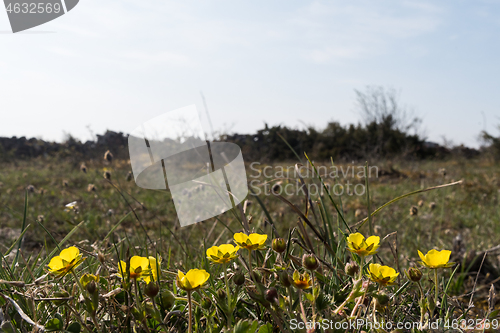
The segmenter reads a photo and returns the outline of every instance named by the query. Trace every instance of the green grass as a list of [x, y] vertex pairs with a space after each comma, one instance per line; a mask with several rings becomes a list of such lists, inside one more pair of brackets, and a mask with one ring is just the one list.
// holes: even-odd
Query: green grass
[[[307, 318], [312, 320], [314, 311], [319, 318], [341, 321], [343, 317], [332, 314], [353, 289], [354, 280], [342, 273], [347, 260], [360, 260], [345, 250], [346, 223], [355, 233], [357, 223], [368, 216], [367, 195], [311, 196], [312, 207], [306, 204], [304, 195], [283, 195], [284, 201], [273, 195], [249, 196], [245, 215], [252, 231], [269, 235], [266, 250], [253, 253], [253, 268], [260, 267], [258, 281], [251, 278], [244, 263], [239, 260], [233, 261], [228, 270], [234, 311], [228, 311], [227, 300], [220, 290], [225, 290], [222, 266], [209, 263], [204, 252], [213, 245], [232, 243], [233, 233], [244, 231], [240, 211], [229, 211], [216, 218], [184, 228], [179, 227], [170, 194], [164, 191], [143, 190], [126, 179], [131, 167], [126, 161], [115, 161], [108, 165], [100, 161], [40, 159], [1, 164], [0, 173], [0, 252], [2, 256], [0, 273], [0, 300], [6, 331], [20, 332], [33, 329], [33, 322], [52, 329], [74, 332], [76, 328], [103, 331], [187, 331], [186, 293], [176, 287], [175, 276], [178, 269], [185, 272], [193, 268], [206, 269], [211, 275], [206, 288], [193, 292], [193, 300], [201, 305], [193, 308], [193, 328], [200, 332], [218, 332], [229, 327], [239, 332], [274, 329], [290, 330], [290, 319], [303, 320], [302, 307]], [[461, 236], [463, 253], [453, 252], [454, 260], [464, 263], [450, 280], [453, 269], [441, 270], [440, 275], [440, 292], [448, 294], [436, 310], [427, 314], [431, 319], [482, 318], [493, 315], [486, 305], [490, 284], [496, 277], [498, 263], [494, 253], [489, 254], [485, 263], [489, 277], [479, 276], [473, 294], [474, 310], [467, 307], [477, 276], [470, 259], [464, 260], [462, 254], [480, 252], [498, 245], [500, 232], [500, 167], [487, 160], [401, 162], [370, 162], [381, 170], [398, 170], [401, 174], [369, 178], [370, 212], [403, 194], [460, 180], [462, 184], [420, 193], [398, 200], [374, 215], [371, 223], [375, 234], [383, 239], [376, 261], [400, 270], [398, 284], [383, 289], [391, 296], [390, 307], [378, 308], [377, 319], [387, 321], [420, 320], [418, 287], [408, 281], [403, 271], [412, 266], [419, 266], [418, 249], [425, 253], [432, 248], [453, 250], [454, 238]], [[67, 246], [77, 246], [86, 259], [75, 272], [79, 278], [85, 273], [100, 274], [98, 294], [101, 299], [94, 315], [91, 304], [78, 302], [78, 296], [93, 297], [88, 291], [80, 292], [71, 273], [60, 279], [50, 274], [33, 283], [47, 273], [47, 262]], [[118, 261], [134, 256], [161, 255], [160, 294], [153, 303], [144, 293], [144, 283], [140, 282], [137, 295], [132, 284], [118, 277]], [[279, 280], [279, 273], [285, 269], [290, 276], [296, 269], [303, 272], [300, 261], [303, 254], [313, 251], [323, 264], [314, 274], [317, 291], [305, 290], [300, 299], [298, 290], [286, 288]], [[331, 186], [344, 183], [365, 184], [365, 179], [356, 177], [339, 178], [323, 177], [323, 181]], [[287, 241], [287, 251], [281, 256], [270, 249], [272, 239], [277, 235]], [[248, 180], [281, 182], [281, 188], [298, 180], [255, 177], [255, 172], [248, 167]], [[424, 269], [424, 292], [434, 293], [433, 274]], [[364, 294], [368, 304], [381, 295], [374, 283]], [[372, 305], [354, 312], [357, 317], [373, 321]], [[263, 297], [270, 288], [277, 288], [278, 304], [274, 305]], [[236, 286], [230, 281], [240, 272], [247, 277], [244, 286]], [[410, 208], [421, 200], [423, 204], [416, 215], [410, 215]], [[317, 177], [303, 178], [306, 184], [321, 185]], [[78, 210], [65, 211], [65, 205], [77, 200]], [[370, 235], [368, 221], [359, 231], [366, 236]], [[293, 166], [295, 162], [272, 164], [273, 168]], [[355, 305], [355, 300], [346, 303], [346, 312], [351, 313]], [[111, 182], [103, 178], [104, 167], [111, 172]], [[102, 296], [118, 288], [125, 290], [109, 297]], [[49, 300], [66, 293], [69, 299], [56, 301]], [[87, 173], [80, 171], [81, 161], [86, 163]], [[97, 191], [87, 191], [88, 184], [95, 184]], [[248, 262], [246, 251], [240, 250], [241, 258]], [[438, 171], [446, 168], [446, 177]], [[170, 291], [177, 297], [172, 303]], [[35, 190], [25, 192], [30, 184]], [[316, 167], [332, 165], [315, 163]], [[353, 163], [337, 165], [345, 168]], [[24, 311], [24, 320], [17, 307]]]

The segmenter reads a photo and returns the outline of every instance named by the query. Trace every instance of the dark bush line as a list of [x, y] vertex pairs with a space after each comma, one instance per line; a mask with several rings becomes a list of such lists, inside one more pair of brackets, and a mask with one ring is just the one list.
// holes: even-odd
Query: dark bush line
[[[347, 161], [356, 160], [400, 157], [410, 159], [439, 159], [458, 156], [466, 158], [472, 158], [480, 155], [480, 151], [462, 146], [449, 149], [432, 142], [426, 142], [421, 136], [405, 133], [393, 127], [390, 118], [382, 123], [372, 122], [366, 125], [357, 124], [344, 126], [336, 122], [329, 122], [322, 131], [311, 127], [304, 130], [294, 129], [284, 126], [265, 127], [254, 134], [240, 134], [222, 135], [218, 141], [224, 141], [236, 143], [241, 147], [245, 161], [257, 161], [266, 162], [275, 161], [296, 160], [295, 154], [281, 138], [282, 136], [299, 155], [307, 151], [310, 157], [316, 160], [327, 160], [333, 157], [335, 161], [343, 160]], [[106, 150], [111, 150], [116, 157], [128, 159], [127, 139], [128, 135], [121, 132], [106, 131], [103, 135], [98, 135], [96, 140], [83, 143], [71, 137], [62, 143], [48, 142], [34, 138], [29, 139], [14, 137], [10, 138], [0, 137], [0, 160], [7, 161], [14, 159], [24, 159], [41, 156], [47, 156], [81, 158], [101, 158]]]

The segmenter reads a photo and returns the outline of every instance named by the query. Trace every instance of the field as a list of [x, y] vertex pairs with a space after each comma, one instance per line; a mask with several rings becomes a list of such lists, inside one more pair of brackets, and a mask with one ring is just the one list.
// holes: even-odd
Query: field
[[[248, 180], [257, 196], [250, 194], [245, 204], [208, 221], [181, 228], [169, 192], [140, 189], [130, 178], [130, 163], [126, 160], [82, 160], [69, 158], [62, 160], [40, 158], [0, 164], [0, 252], [3, 256], [0, 271], [0, 330], [7, 332], [52, 331], [81, 332], [173, 332], [190, 330], [198, 332], [357, 331], [340, 325], [361, 319], [367, 332], [375, 322], [392, 331], [399, 322], [422, 323], [412, 331], [457, 331], [460, 323], [462, 331], [497, 331], [497, 315], [493, 285], [500, 282], [498, 253], [500, 242], [500, 166], [486, 159], [437, 161], [369, 161], [368, 196], [365, 178], [361, 176], [365, 163], [314, 163], [323, 182], [304, 158], [303, 180], [311, 194], [310, 202], [296, 184], [302, 180], [294, 171], [296, 162], [247, 165]], [[241, 232], [268, 235], [260, 249], [240, 249], [237, 257], [215, 263], [207, 259], [206, 249], [228, 243], [235, 245], [233, 236]], [[452, 251], [450, 261], [458, 264], [448, 268], [429, 269], [421, 265], [418, 250], [425, 254], [432, 249]], [[346, 250], [354, 240], [348, 236], [357, 232], [381, 237], [376, 255]], [[86, 260], [62, 261], [65, 271], [49, 272], [48, 262], [69, 246], [75, 246]], [[191, 269], [204, 269], [211, 275], [201, 288], [185, 285], [181, 275]], [[394, 267], [399, 274], [391, 283], [374, 277], [370, 262]], [[405, 272], [411, 267], [418, 267], [423, 275], [419, 281], [411, 281]], [[141, 266], [133, 256], [156, 259]], [[375, 210], [396, 198], [412, 192], [419, 192], [399, 199], [380, 210]], [[347, 193], [349, 183], [358, 193]], [[454, 184], [426, 191], [421, 190], [447, 184]], [[368, 220], [368, 212], [377, 212]]]

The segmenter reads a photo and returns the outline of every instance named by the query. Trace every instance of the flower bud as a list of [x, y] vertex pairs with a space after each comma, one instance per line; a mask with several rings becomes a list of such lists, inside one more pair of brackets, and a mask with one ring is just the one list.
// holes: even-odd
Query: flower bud
[[169, 309], [173, 306], [175, 301], [175, 297], [172, 292], [168, 290], [165, 290], [160, 293], [160, 303], [163, 308], [168, 310]]
[[235, 285], [240, 286], [244, 284], [245, 282], [245, 276], [242, 271], [237, 271], [233, 277], [233, 281]]
[[204, 297], [201, 301], [201, 307], [204, 309], [209, 310], [211, 308], [212, 304], [212, 302], [210, 298]]
[[92, 281], [88, 282], [86, 286], [86, 290], [91, 294], [94, 294], [97, 290], [97, 286], [95, 282], [96, 281]]
[[302, 259], [302, 263], [303, 267], [307, 269], [312, 271], [317, 269], [319, 267], [319, 263], [317, 259], [312, 255], [310, 254], [305, 254]]
[[286, 271], [282, 271], [279, 275], [280, 281], [282, 285], [286, 288], [290, 287], [291, 283], [291, 279], [289, 275]]
[[224, 290], [220, 289], [217, 292], [219, 299], [224, 300], [226, 297], [226, 292]]
[[378, 302], [378, 304], [382, 306], [386, 306], [389, 302], [390, 301], [390, 297], [384, 292], [382, 291], [375, 295], [374, 296]]
[[151, 281], [145, 286], [144, 291], [146, 295], [152, 298], [156, 297], [159, 291], [159, 288], [156, 282]]
[[408, 269], [407, 274], [408, 277], [411, 281], [416, 282], [420, 281], [423, 275], [421, 271], [417, 268], [416, 268], [413, 267]]
[[252, 276], [255, 282], [260, 283], [262, 280], [262, 276], [259, 271], [255, 270], [252, 272]]
[[283, 253], [286, 249], [286, 242], [284, 239], [280, 238], [274, 238], [272, 244], [272, 248], [275, 252], [279, 253]]
[[353, 277], [358, 275], [360, 268], [358, 264], [356, 262], [350, 261], [345, 266], [345, 271], [347, 275]]
[[267, 290], [266, 289], [265, 295], [265, 299], [271, 303], [276, 303], [278, 300], [278, 293], [276, 289], [276, 288], [273, 287]]

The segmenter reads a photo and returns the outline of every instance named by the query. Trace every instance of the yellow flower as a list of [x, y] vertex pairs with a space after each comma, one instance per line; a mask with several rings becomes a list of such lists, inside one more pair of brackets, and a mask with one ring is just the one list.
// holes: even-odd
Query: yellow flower
[[99, 281], [99, 276], [94, 275], [92, 274], [86, 273], [80, 278], [80, 282], [84, 289], [92, 281], [97, 284]]
[[358, 233], [353, 233], [355, 234], [350, 234], [347, 238], [348, 246], [348, 250], [359, 255], [363, 257], [377, 253], [379, 246], [380, 241], [380, 237], [376, 236], [371, 236], [365, 240], [365, 238], [362, 234]]
[[395, 284], [395, 280], [399, 274], [391, 267], [387, 266], [383, 266], [379, 264], [370, 264], [368, 273], [369, 273], [368, 277], [373, 281], [380, 284], [380, 285], [385, 286]]
[[441, 268], [447, 268], [452, 266], [456, 263], [452, 262], [449, 262], [451, 251], [445, 250], [439, 251], [432, 249], [424, 256], [419, 250], [418, 253], [422, 261], [421, 264], [427, 267], [432, 269]]
[[179, 270], [177, 276], [177, 286], [182, 289], [186, 291], [192, 291], [200, 288], [206, 283], [210, 276], [210, 274], [204, 270], [195, 269], [191, 269], [185, 274]]
[[312, 280], [310, 276], [307, 272], [303, 274], [301, 274], [296, 270], [293, 275], [293, 285], [297, 288], [302, 290], [311, 288], [312, 284]]
[[[147, 282], [149, 282], [150, 278], [151, 271], [149, 267], [150, 265], [150, 261], [147, 257], [133, 256], [130, 260], [130, 266], [129, 270], [130, 278], [135, 280], [141, 278]], [[122, 278], [127, 275], [126, 272], [127, 263], [121, 260], [118, 269], [118, 273]]]
[[60, 251], [62, 252], [59, 255], [52, 258], [48, 265], [49, 267], [49, 271], [54, 274], [60, 277], [64, 276], [73, 269], [80, 265], [84, 259], [80, 253], [79, 249], [73, 246]]
[[231, 244], [224, 244], [220, 246], [214, 246], [210, 248], [206, 251], [207, 257], [212, 262], [221, 264], [225, 264], [234, 259], [238, 257], [237, 252], [240, 248], [239, 246], [234, 246]]
[[234, 235], [234, 240], [236, 244], [243, 248], [250, 250], [254, 250], [261, 249], [263, 248], [268, 236], [255, 233], [253, 233], [247, 236], [246, 234], [242, 233], [237, 233], [235, 234]]

